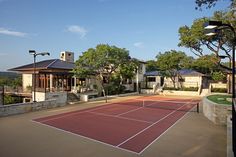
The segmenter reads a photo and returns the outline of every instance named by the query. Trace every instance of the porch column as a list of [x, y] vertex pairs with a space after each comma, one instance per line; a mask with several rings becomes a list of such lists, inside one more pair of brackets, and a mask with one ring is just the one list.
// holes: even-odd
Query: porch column
[[139, 92], [139, 67], [137, 65], [137, 69], [136, 80], [136, 87], [138, 94]]
[[44, 74], [44, 91], [46, 94], [47, 82], [47, 76], [48, 75]]
[[54, 75], [50, 74], [50, 81], [49, 85], [50, 83], [49, 91], [53, 91], [53, 76]]
[[77, 87], [76, 82], [77, 84], [77, 80], [76, 76], [72, 76], [74, 77], [74, 91], [77, 91]]

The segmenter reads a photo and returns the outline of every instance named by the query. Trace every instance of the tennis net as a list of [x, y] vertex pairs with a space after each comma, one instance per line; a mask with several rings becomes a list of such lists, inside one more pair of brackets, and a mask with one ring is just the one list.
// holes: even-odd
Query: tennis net
[[136, 99], [138, 100], [128, 100], [116, 103], [114, 104], [123, 105], [128, 105], [140, 107], [149, 108], [163, 109], [168, 110], [174, 110], [188, 112], [198, 112], [199, 114], [199, 103], [196, 101], [184, 100], [182, 101], [173, 101], [165, 100], [167, 101], [161, 100], [142, 100]]

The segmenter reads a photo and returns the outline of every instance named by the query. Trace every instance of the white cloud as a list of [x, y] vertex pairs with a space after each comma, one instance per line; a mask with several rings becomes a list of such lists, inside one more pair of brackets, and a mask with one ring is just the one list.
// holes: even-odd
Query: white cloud
[[11, 36], [24, 37], [28, 34], [26, 33], [14, 31], [8, 30], [10, 29], [2, 28], [0, 26], [0, 34], [9, 35]]
[[67, 31], [74, 33], [79, 34], [81, 38], [85, 37], [88, 31], [84, 28], [80, 26], [76, 25], [72, 25], [67, 27]]
[[139, 48], [143, 48], [144, 47], [144, 43], [142, 42], [137, 42], [133, 44], [135, 47]]

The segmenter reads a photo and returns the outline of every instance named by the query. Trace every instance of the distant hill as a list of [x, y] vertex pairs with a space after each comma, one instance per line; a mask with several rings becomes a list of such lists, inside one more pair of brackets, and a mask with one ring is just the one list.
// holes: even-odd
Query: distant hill
[[20, 74], [13, 72], [1, 72], [0, 70], [0, 78], [4, 78], [2, 77], [7, 78], [15, 78], [20, 76]]

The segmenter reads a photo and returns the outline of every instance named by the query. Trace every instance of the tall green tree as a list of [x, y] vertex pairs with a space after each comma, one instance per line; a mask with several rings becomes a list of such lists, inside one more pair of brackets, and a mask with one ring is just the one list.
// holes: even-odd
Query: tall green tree
[[[215, 6], [216, 4], [219, 0], [195, 0], [195, 2], [197, 6], [194, 8], [201, 10], [203, 6], [206, 6], [207, 10], [208, 9]], [[234, 7], [236, 2], [235, 0], [227, 0], [230, 4], [231, 7]]]
[[146, 70], [147, 72], [152, 71], [157, 71], [158, 69], [157, 62], [154, 60], [148, 60], [146, 63]]
[[[88, 78], [92, 76], [94, 76], [99, 83], [102, 88], [102, 90], [105, 97], [106, 94], [104, 88], [106, 84], [110, 83], [111, 77], [114, 73], [118, 72], [120, 67], [128, 62], [129, 62], [130, 59], [128, 50], [127, 50], [123, 48], [119, 48], [115, 46], [111, 46], [106, 44], [100, 44], [95, 47], [97, 48], [91, 48], [84, 52], [83, 53], [76, 62], [76, 68], [73, 70], [76, 76]], [[104, 83], [104, 80], [106, 80], [106, 83]]]
[[181, 77], [180, 73], [179, 75], [179, 70], [187, 68], [190, 66], [193, 59], [192, 57], [188, 57], [184, 52], [173, 50], [169, 51], [167, 51], [163, 53], [160, 53], [156, 56], [157, 60], [157, 64], [163, 76], [164, 75], [165, 77], [169, 77], [172, 81], [174, 85], [175, 88], [176, 86], [176, 78]]
[[215, 71], [219, 71], [219, 68], [215, 63], [217, 59], [215, 56], [216, 55], [211, 54], [213, 55], [206, 55], [198, 58], [193, 61], [192, 65], [191, 65], [193, 69], [204, 74], [210, 74], [210, 75]]
[[232, 19], [236, 19], [236, 15], [231, 12], [232, 11], [228, 12], [218, 11], [214, 13], [213, 17], [209, 18], [203, 18], [195, 20], [191, 26], [183, 26], [179, 28], [179, 34], [180, 38], [179, 39], [180, 41], [178, 45], [183, 47], [190, 48], [190, 49], [193, 53], [199, 57], [201, 57], [207, 54], [214, 53], [214, 54], [217, 58], [217, 60], [215, 60], [215, 64], [218, 64], [223, 68], [230, 70], [227, 66], [226, 68], [222, 63], [221, 65], [221, 60], [220, 56], [223, 55], [228, 57], [230, 63], [232, 59], [231, 55], [232, 41], [232, 32], [229, 31], [231, 30], [221, 30], [219, 34], [219, 36], [210, 37], [205, 35], [203, 25], [206, 21], [213, 20], [223, 21], [224, 23], [228, 23], [236, 27], [236, 21]]

